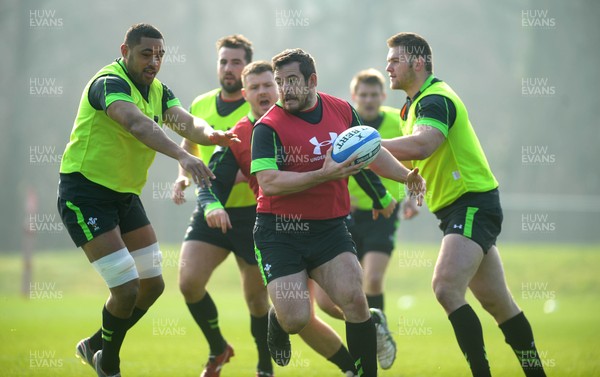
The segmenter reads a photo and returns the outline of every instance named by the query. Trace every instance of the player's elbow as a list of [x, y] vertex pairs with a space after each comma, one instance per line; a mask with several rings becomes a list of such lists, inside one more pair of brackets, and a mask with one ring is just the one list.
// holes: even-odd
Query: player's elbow
[[423, 160], [429, 157], [433, 153], [435, 149], [430, 146], [426, 144], [422, 144], [424, 145], [419, 145], [415, 148], [414, 155], [414, 160]]
[[261, 185], [261, 187], [263, 195], [268, 197], [273, 196], [280, 195], [280, 193], [275, 186], [269, 183], [267, 184], [265, 184]]

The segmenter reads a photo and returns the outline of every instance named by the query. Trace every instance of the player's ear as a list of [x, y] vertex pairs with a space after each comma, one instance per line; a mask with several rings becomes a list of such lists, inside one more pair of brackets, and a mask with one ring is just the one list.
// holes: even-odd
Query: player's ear
[[311, 89], [316, 87], [317, 85], [317, 77], [316, 73], [312, 73], [309, 77], [308, 83], [308, 87], [311, 88]]
[[242, 87], [241, 89], [241, 93], [244, 99], [247, 100], [245, 88]]
[[120, 47], [121, 53], [123, 58], [127, 58], [127, 56], [129, 52], [129, 47], [125, 44], [123, 43]]

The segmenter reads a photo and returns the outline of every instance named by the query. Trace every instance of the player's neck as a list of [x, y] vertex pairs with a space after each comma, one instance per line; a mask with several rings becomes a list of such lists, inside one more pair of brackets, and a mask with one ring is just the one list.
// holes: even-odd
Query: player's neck
[[231, 93], [228, 92], [224, 90], [221, 90], [220, 95], [222, 100], [226, 102], [233, 102], [242, 99], [242, 95], [241, 90]]
[[410, 86], [405, 91], [407, 95], [411, 100], [415, 97], [429, 77], [429, 75], [425, 75], [427, 76], [416, 77], [416, 78]]

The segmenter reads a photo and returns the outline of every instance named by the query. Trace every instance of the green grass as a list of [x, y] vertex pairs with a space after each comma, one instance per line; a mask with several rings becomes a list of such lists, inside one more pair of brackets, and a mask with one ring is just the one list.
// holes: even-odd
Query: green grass
[[[80, 250], [72, 249], [64, 252], [41, 252], [34, 256], [34, 292], [32, 297], [24, 298], [19, 294], [22, 264], [19, 254], [0, 254], [0, 376], [95, 376], [90, 367], [82, 365], [73, 355], [76, 342], [96, 330], [100, 323], [100, 313], [107, 290]], [[600, 278], [597, 271], [600, 264], [600, 246], [554, 245], [505, 245], [501, 250], [511, 290], [532, 323], [539, 352], [545, 356], [544, 362], [549, 376], [600, 376], [600, 319]], [[399, 348], [397, 360], [391, 370], [379, 372], [381, 376], [470, 376], [467, 365], [455, 341], [451, 326], [431, 292], [430, 280], [437, 253], [437, 245], [400, 245], [394, 253], [387, 277], [386, 314]], [[207, 346], [186, 308], [177, 287], [177, 245], [164, 246], [166, 291], [146, 316], [129, 332], [122, 350], [122, 374], [129, 377], [155, 375], [178, 376], [198, 376], [207, 357]], [[236, 355], [223, 371], [222, 376], [253, 376], [257, 355], [249, 329], [249, 316], [242, 296], [235, 262], [230, 257], [213, 276], [209, 289], [219, 309], [222, 332], [235, 349]], [[481, 318], [492, 372], [495, 376], [521, 376], [519, 365], [494, 322], [470, 296], [469, 300]], [[291, 366], [276, 369], [276, 376], [339, 376], [337, 369], [306, 346], [297, 336], [292, 336], [293, 357]], [[321, 314], [343, 337], [344, 325]], [[552, 298], [555, 308], [550, 308]]]

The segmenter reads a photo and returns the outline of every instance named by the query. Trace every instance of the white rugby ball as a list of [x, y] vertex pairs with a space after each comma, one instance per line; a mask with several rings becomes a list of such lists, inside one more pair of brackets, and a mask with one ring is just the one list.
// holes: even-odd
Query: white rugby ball
[[376, 129], [369, 126], [362, 125], [349, 128], [336, 137], [334, 143], [332, 153], [332, 157], [334, 161], [341, 163], [350, 159], [354, 160], [352, 164], [353, 165], [365, 162], [365, 166], [371, 163], [377, 156], [381, 147], [381, 139], [380, 135]]

